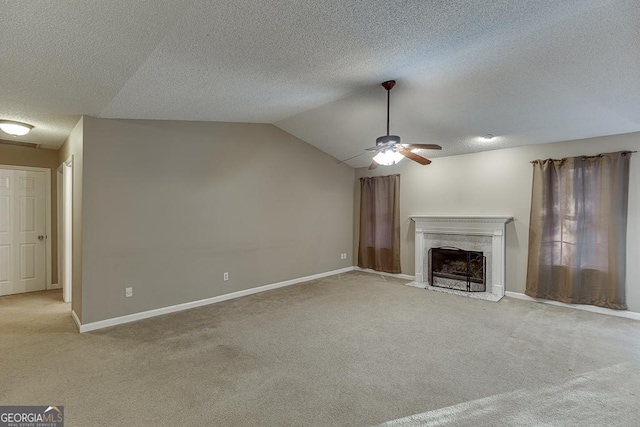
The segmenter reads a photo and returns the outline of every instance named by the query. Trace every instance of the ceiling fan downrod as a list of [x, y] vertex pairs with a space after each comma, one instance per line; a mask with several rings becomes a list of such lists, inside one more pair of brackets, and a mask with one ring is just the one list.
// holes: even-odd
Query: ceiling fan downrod
[[384, 146], [396, 144], [400, 144], [400, 137], [396, 135], [390, 135], [390, 93], [391, 89], [395, 86], [396, 82], [395, 80], [391, 80], [383, 82], [382, 85], [387, 92], [387, 120], [386, 135], [376, 138], [376, 146]]
[[387, 91], [387, 126], [386, 131], [387, 129], [386, 135], [389, 136], [390, 134], [390, 93], [391, 89], [395, 86], [396, 82], [395, 80], [390, 80], [382, 83], [382, 85]]

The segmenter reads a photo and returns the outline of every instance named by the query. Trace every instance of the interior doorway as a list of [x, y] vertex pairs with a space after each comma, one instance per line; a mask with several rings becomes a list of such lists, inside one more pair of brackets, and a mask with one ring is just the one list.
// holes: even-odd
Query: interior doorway
[[63, 290], [63, 301], [67, 303], [71, 302], [72, 298], [72, 261], [73, 239], [73, 156], [72, 156], [62, 163], [58, 169], [58, 249], [59, 281]]
[[51, 215], [50, 190], [51, 175], [50, 169], [8, 165], [0, 165], [0, 296], [51, 289], [51, 261], [50, 222]]

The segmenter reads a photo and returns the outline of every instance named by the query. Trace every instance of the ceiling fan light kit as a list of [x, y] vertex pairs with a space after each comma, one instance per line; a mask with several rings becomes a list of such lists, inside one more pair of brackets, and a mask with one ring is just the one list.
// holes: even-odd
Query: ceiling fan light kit
[[373, 161], [380, 165], [389, 166], [393, 165], [401, 161], [404, 157], [403, 155], [396, 151], [392, 149], [388, 149], [378, 153], [377, 155], [373, 157]]

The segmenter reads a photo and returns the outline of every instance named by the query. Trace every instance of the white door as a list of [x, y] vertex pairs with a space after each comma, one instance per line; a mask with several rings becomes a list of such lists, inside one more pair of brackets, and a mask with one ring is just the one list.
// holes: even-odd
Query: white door
[[44, 172], [12, 169], [0, 169], [0, 295], [5, 295], [42, 290], [46, 289], [46, 177]]

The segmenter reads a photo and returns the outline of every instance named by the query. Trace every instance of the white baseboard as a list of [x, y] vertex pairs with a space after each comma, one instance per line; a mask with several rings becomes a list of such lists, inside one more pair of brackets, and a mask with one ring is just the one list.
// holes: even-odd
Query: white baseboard
[[78, 325], [80, 333], [82, 333], [96, 330], [158, 316], [190, 309], [258, 293], [274, 289], [288, 286], [321, 278], [353, 271], [354, 267], [347, 267], [340, 269], [331, 271], [289, 280], [248, 289], [218, 296], [151, 310], [85, 324], [81, 324], [74, 312], [72, 310], [72, 316]]
[[82, 326], [80, 321], [75, 311], [71, 310], [71, 316], [75, 323], [78, 328], [79, 331], [82, 332]]
[[412, 281], [415, 280], [415, 276], [405, 275], [407, 274], [397, 274], [382, 272], [371, 269], [367, 269], [358, 267], [359, 266], [355, 266], [354, 265], [353, 270], [358, 271], [369, 273], [393, 277], [404, 279]]
[[56, 283], [57, 284], [51, 284], [49, 289], [52, 290], [57, 289], [61, 289], [61, 285], [60, 285]]
[[569, 308], [586, 311], [602, 314], [638, 320], [640, 320], [640, 313], [623, 310], [615, 310], [601, 307], [579, 304], [571, 304], [550, 300], [534, 298], [522, 293], [506, 291], [505, 294], [508, 297], [529, 301], [564, 307]]

